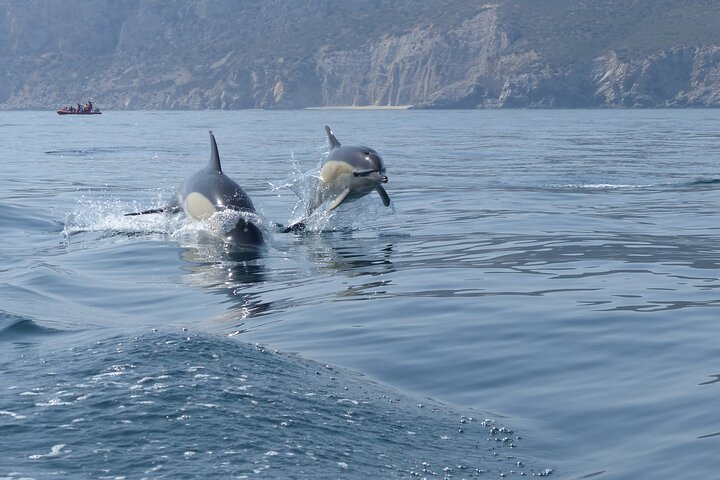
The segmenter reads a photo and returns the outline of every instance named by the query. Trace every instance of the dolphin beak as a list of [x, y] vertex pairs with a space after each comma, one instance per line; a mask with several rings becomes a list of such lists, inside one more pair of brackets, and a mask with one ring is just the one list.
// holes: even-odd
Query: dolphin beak
[[353, 172], [353, 176], [360, 177], [366, 177], [370, 179], [379, 183], [388, 183], [388, 177], [383, 173], [374, 169], [373, 171], [359, 172]]
[[371, 173], [372, 179], [380, 183], [386, 183], [388, 182], [388, 178], [385, 174], [378, 171]]

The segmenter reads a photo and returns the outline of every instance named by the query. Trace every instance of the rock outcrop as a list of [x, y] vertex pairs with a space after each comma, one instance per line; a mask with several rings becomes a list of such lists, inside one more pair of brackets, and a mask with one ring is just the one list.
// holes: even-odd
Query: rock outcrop
[[[631, 0], [602, 4], [586, 0], [541, 6], [528, 0], [422, 2], [410, 0], [356, 0], [347, 3], [328, 0], [249, 0], [242, 2], [225, 0], [37, 0], [0, 0], [0, 109], [47, 109], [91, 98], [104, 109], [199, 109], [296, 108], [324, 106], [411, 106], [419, 108], [720, 107], [720, 36], [711, 23], [706, 29], [696, 25], [704, 18], [717, 18], [720, 7], [701, 0], [680, 0], [671, 12], [654, 0]], [[664, 33], [662, 20], [682, 13], [684, 21], [672, 19], [675, 31]], [[646, 21], [641, 28], [634, 23], [638, 17]], [[654, 18], [661, 26], [652, 31]]]
[[592, 73], [600, 105], [619, 107], [720, 107], [720, 46], [677, 48], [652, 54], [644, 58], [622, 62], [614, 51], [594, 60]]

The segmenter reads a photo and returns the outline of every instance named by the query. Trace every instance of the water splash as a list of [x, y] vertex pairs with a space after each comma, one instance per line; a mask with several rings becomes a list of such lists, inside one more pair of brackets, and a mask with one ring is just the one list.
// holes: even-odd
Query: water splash
[[[173, 221], [173, 217], [155, 214], [151, 215], [125, 216], [125, 214], [139, 210], [137, 204], [122, 201], [114, 197], [100, 198], [90, 198], [82, 195], [75, 210], [66, 216], [62, 233], [67, 238], [81, 233], [92, 232], [99, 232], [112, 235], [161, 234], [169, 234], [179, 226]], [[154, 203], [158, 207], [163, 205], [163, 201], [158, 198]]]
[[[332, 198], [327, 200], [308, 216], [306, 214], [306, 207], [315, 194], [320, 176], [320, 167], [330, 151], [326, 150], [322, 154], [319, 161], [313, 168], [303, 171], [293, 155], [291, 158], [291, 162], [294, 173], [286, 178], [268, 183], [273, 191], [288, 189], [297, 195], [297, 200], [293, 206], [287, 224], [294, 225], [301, 222], [305, 225], [304, 231], [310, 232], [345, 231], [355, 229], [358, 224], [368, 223], [378, 219], [381, 212], [387, 211], [372, 193], [361, 198], [343, 204], [335, 210], [329, 211], [327, 206], [332, 202]], [[391, 214], [397, 213], [393, 202], [390, 207]]]
[[[154, 214], [126, 216], [127, 213], [139, 210], [138, 206], [115, 198], [93, 199], [82, 197], [77, 208], [73, 212], [66, 216], [62, 232], [68, 244], [71, 237], [84, 233], [99, 233], [101, 238], [116, 237], [125, 239], [134, 237], [163, 238], [193, 245], [222, 240], [235, 226], [241, 218], [258, 226], [267, 239], [272, 236], [267, 222], [262, 215], [257, 213], [231, 210], [223, 210], [202, 221], [196, 221], [181, 213], [177, 214], [154, 213]], [[163, 199], [168, 197], [159, 194], [152, 208], [158, 208], [164, 205]]]

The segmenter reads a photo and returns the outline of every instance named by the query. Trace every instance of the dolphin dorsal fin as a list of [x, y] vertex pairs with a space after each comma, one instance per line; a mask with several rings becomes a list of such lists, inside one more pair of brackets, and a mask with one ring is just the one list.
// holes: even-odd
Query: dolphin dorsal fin
[[329, 142], [330, 144], [331, 150], [337, 148], [341, 146], [341, 144], [337, 139], [333, 133], [329, 126], [325, 126], [325, 129], [327, 133]]
[[211, 152], [210, 167], [214, 170], [218, 172], [222, 172], [217, 145], [215, 139], [213, 132], [209, 130], [211, 141]]

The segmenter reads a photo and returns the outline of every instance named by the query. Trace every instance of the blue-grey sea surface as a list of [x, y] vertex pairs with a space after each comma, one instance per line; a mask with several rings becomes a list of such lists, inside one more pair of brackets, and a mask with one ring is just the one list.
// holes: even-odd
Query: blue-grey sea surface
[[[509, 478], [522, 477], [636, 479], [720, 478], [720, 110], [421, 111], [306, 110], [298, 111], [105, 112], [95, 117], [59, 116], [52, 112], [0, 112], [0, 478]], [[215, 132], [225, 173], [243, 185], [260, 213], [268, 246], [260, 255], [245, 255], [225, 249], [211, 220], [199, 223], [178, 215], [123, 216], [125, 213], [164, 206], [184, 177], [207, 164], [210, 154], [208, 130]], [[314, 222], [304, 234], [281, 233], [281, 227], [300, 217], [313, 177], [329, 147], [323, 126], [330, 125], [341, 142], [374, 147], [386, 160], [390, 208], [374, 193]]]

